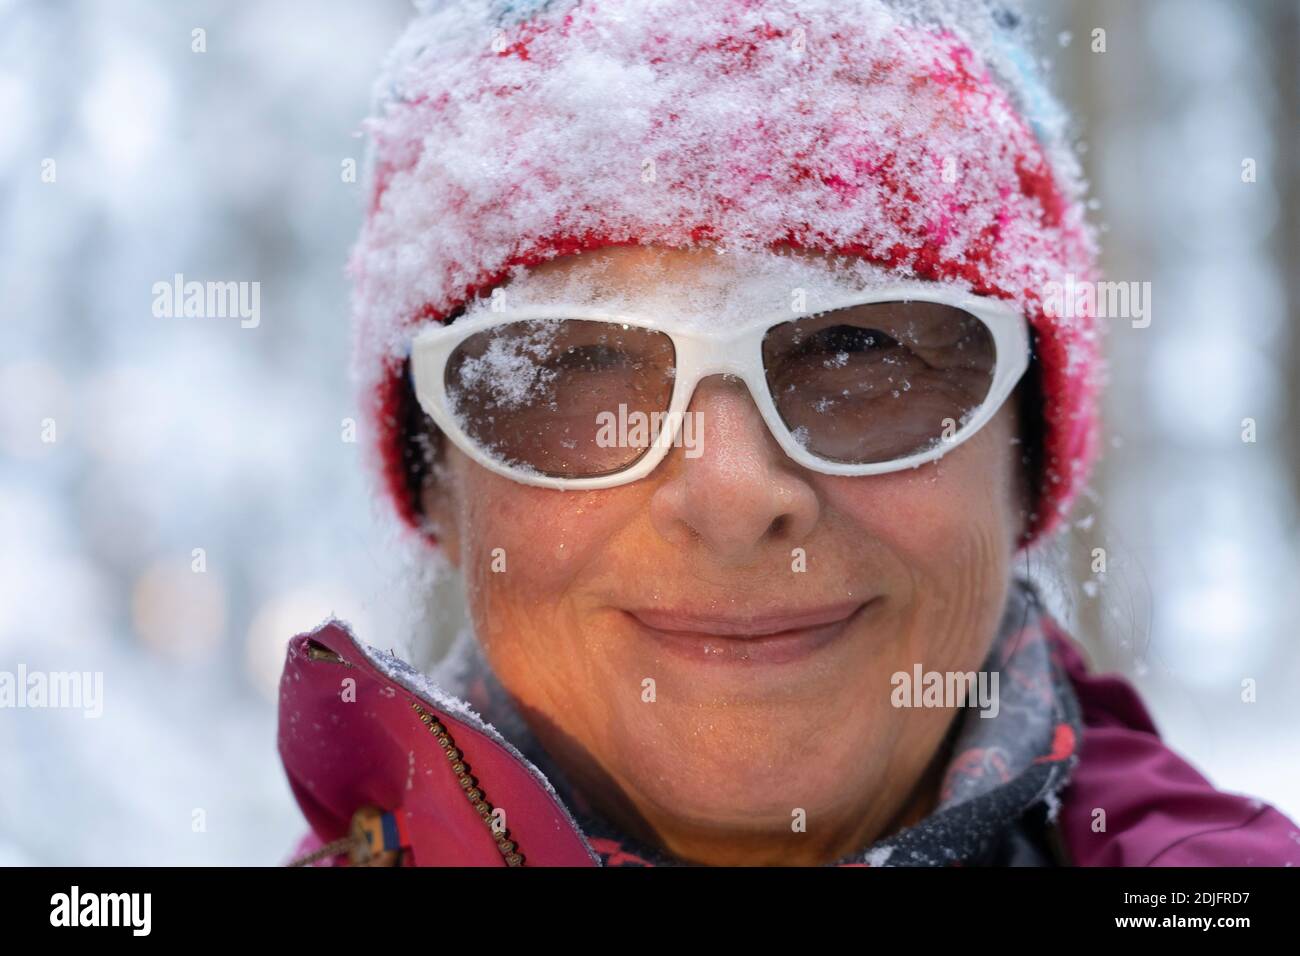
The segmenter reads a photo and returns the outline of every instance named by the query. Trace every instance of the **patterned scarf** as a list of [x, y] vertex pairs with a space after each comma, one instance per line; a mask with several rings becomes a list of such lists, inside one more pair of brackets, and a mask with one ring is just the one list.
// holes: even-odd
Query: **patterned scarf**
[[[851, 866], [1053, 865], [1050, 824], [1055, 818], [1059, 796], [1076, 762], [1081, 730], [1078, 702], [1068, 679], [1052, 653], [1047, 634], [1055, 626], [1032, 583], [1018, 578], [1010, 589], [997, 636], [982, 671], [999, 674], [997, 715], [984, 718], [973, 702], [959, 713], [950, 735], [952, 755], [945, 766], [937, 807], [924, 819], [828, 865]], [[450, 650], [431, 676], [438, 685], [463, 699], [538, 767], [571, 811], [595, 851], [606, 866], [666, 866], [690, 865], [624, 833], [588, 802], [541, 747], [486, 662], [470, 628], [460, 631]]]

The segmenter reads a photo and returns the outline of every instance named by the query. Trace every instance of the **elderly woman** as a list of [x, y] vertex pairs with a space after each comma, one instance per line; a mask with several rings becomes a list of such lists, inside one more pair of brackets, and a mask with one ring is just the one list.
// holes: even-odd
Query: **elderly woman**
[[1097, 449], [1098, 337], [1087, 309], [1049, 308], [1049, 289], [1093, 278], [1095, 247], [1059, 116], [1025, 65], [1016, 18], [999, 8], [948, 21], [901, 3], [601, 0], [594, 3], [437, 3], [419, 14], [388, 62], [376, 113], [368, 221], [354, 255], [360, 372], [386, 491], [428, 554], [460, 572], [471, 623], [431, 676], [361, 643], [338, 621], [292, 641], [282, 687], [280, 753], [311, 829], [301, 859], [388, 865], [1272, 864], [1300, 861], [1294, 825], [1263, 803], [1219, 792], [1165, 747], [1135, 693], [1118, 678], [1095, 676], [1018, 570], [1030, 548], [1061, 527]]

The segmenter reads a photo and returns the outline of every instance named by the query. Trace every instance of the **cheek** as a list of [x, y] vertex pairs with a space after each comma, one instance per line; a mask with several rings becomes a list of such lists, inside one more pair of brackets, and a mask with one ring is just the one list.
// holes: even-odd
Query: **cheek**
[[856, 694], [867, 725], [897, 736], [899, 754], [930, 754], [947, 728], [950, 712], [939, 710], [896, 710], [888, 703], [891, 675], [911, 672], [918, 663], [927, 671], [951, 672], [977, 669], [985, 658], [1002, 614], [1014, 546], [1014, 525], [1018, 518], [1009, 432], [991, 427], [940, 460], [912, 471], [854, 479], [835, 478], [823, 483], [823, 499], [857, 549], [869, 548], [869, 573], [877, 576], [892, 601], [872, 640], [864, 641]]
[[863, 478], [826, 477], [818, 482], [829, 512], [840, 516], [830, 519], [886, 551], [916, 583], [945, 590], [961, 586], [968, 577], [986, 572], [997, 576], [1011, 558], [1019, 517], [1016, 504], [1011, 435], [1005, 421], [994, 420], [978, 435], [939, 460], [913, 470]]
[[525, 485], [497, 475], [461, 456], [452, 469], [456, 486], [455, 518], [460, 542], [461, 569], [467, 583], [496, 595], [496, 604], [506, 600], [518, 605], [554, 604], [590, 567], [644, 504], [644, 491], [635, 485], [592, 491], [562, 491]]

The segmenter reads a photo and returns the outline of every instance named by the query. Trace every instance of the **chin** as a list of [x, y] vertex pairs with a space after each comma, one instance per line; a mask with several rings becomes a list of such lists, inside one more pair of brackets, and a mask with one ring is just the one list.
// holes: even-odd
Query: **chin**
[[872, 759], [871, 743], [858, 736], [840, 736], [826, 732], [825, 724], [811, 715], [799, 724], [752, 709], [740, 720], [724, 708], [696, 711], [687, 725], [657, 728], [656, 733], [625, 741], [615, 749], [624, 758], [633, 758], [619, 775], [634, 792], [628, 794], [637, 804], [658, 809], [659, 813], [704, 824], [734, 825], [742, 828], [788, 826], [795, 807], [813, 813], [815, 803], [829, 793], [844, 792], [846, 783], [880, 762]]

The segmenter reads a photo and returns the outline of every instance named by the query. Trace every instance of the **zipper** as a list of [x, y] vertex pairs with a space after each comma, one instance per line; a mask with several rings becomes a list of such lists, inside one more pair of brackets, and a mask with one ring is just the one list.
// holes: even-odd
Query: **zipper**
[[[400, 812], [371, 806], [357, 808], [352, 818], [348, 836], [332, 841], [290, 862], [288, 866], [304, 866], [324, 858], [346, 854], [351, 866], [399, 866], [403, 853], [407, 850], [405, 828], [400, 822]], [[526, 858], [518, 842], [505, 827], [495, 821], [496, 809], [470, 767], [447, 726], [436, 717], [432, 707], [415, 691], [398, 683], [397, 687], [416, 699], [409, 701], [414, 714], [433, 736], [449, 763], [465, 796], [491, 834], [494, 844], [508, 867], [525, 866]], [[305, 643], [306, 655], [310, 661], [355, 668], [354, 664], [332, 649], [310, 638]], [[377, 675], [388, 683], [394, 683], [383, 673]]]
[[515, 841], [511, 840], [508, 829], [497, 825], [493, 820], [495, 810], [471, 773], [447, 728], [416, 702], [412, 700], [411, 705], [421, 721], [431, 732], [451, 764], [451, 768], [457, 777], [463, 792], [492, 834], [493, 839], [506, 862], [511, 867], [524, 865], [524, 858]]

